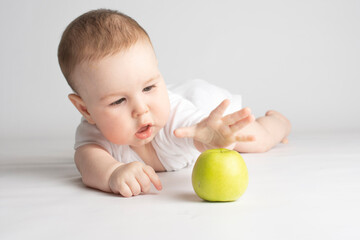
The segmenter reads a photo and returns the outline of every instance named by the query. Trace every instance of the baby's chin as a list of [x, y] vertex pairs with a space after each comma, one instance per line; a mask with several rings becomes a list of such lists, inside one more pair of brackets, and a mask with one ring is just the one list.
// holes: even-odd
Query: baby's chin
[[131, 147], [140, 147], [145, 145], [149, 143], [154, 140], [155, 137], [163, 127], [156, 125], [157, 126], [153, 126], [151, 136], [147, 137], [148, 138], [142, 139], [138, 138], [135, 134], [131, 137], [125, 137], [127, 138], [122, 137], [121, 139], [115, 137], [114, 135], [113, 138], [107, 137], [107, 140], [117, 145], [127, 145]]
[[142, 140], [138, 139], [137, 141], [127, 144], [128, 145], [131, 147], [139, 147], [143, 146], [152, 142], [155, 136], [152, 136], [146, 139], [140, 139]]
[[134, 140], [131, 144], [127, 144], [134, 147], [138, 147], [143, 146], [147, 144], [152, 142], [157, 134], [158, 134], [161, 128], [160, 129], [158, 125], [157, 127], [154, 127], [152, 132], [151, 136], [145, 139], [141, 139], [134, 137], [136, 138], [135, 141]]

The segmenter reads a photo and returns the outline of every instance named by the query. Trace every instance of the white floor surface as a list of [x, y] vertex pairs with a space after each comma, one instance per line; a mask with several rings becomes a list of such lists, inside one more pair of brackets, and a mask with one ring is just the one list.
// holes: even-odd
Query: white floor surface
[[[80, 176], [72, 160], [72, 141], [42, 140], [0, 142], [0, 239], [170, 239], [310, 239], [360, 239], [360, 131], [349, 133], [327, 134], [294, 134], [290, 136], [290, 143], [286, 145], [279, 145], [269, 152], [261, 154], [242, 154], [249, 170], [249, 186], [244, 195], [236, 202], [220, 203], [205, 202], [196, 196], [191, 185], [191, 167], [177, 172], [158, 173], [164, 188], [159, 193], [153, 188], [150, 194], [126, 198], [87, 188], [82, 184]], [[23, 149], [16, 149], [20, 143]]]

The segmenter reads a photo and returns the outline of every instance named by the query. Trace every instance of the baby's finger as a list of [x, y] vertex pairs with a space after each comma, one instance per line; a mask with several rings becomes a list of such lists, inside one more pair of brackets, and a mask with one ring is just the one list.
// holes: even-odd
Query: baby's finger
[[226, 99], [223, 101], [210, 113], [209, 118], [210, 119], [221, 119], [225, 111], [229, 105], [230, 104], [230, 100]]
[[185, 127], [179, 128], [174, 130], [174, 135], [179, 138], [193, 138], [195, 136], [195, 132], [196, 126], [193, 126], [189, 127]]
[[124, 182], [120, 184], [119, 189], [119, 194], [120, 194], [124, 197], [130, 197], [132, 196], [132, 192], [129, 186]]
[[141, 188], [141, 192], [147, 193], [148, 191], [149, 193], [151, 183], [148, 177], [144, 172], [143, 174], [139, 174], [139, 176], [136, 176], [136, 180], [137, 180]]
[[230, 127], [233, 132], [236, 132], [240, 130], [246, 126], [254, 121], [255, 121], [255, 117], [252, 115], [247, 116], [249, 117], [244, 118], [232, 125]]
[[241, 110], [228, 115], [223, 118], [223, 122], [227, 125], [232, 125], [239, 121], [240, 120], [250, 115], [251, 113], [251, 112], [250, 108], [247, 107], [242, 109]]
[[155, 172], [153, 168], [147, 165], [146, 165], [143, 169], [146, 174], [149, 178], [150, 180], [157, 190], [161, 190], [162, 189], [162, 185], [160, 180], [158, 176]]
[[129, 187], [131, 191], [133, 196], [139, 195], [141, 192], [141, 188], [139, 184], [135, 178], [131, 180], [127, 182], [126, 182]]
[[247, 135], [245, 136], [236, 136], [236, 141], [239, 142], [249, 142], [254, 141], [256, 140], [255, 136], [251, 135]]

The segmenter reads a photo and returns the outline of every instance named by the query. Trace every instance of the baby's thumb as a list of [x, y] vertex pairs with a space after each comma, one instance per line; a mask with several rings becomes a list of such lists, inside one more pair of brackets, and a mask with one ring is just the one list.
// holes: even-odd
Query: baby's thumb
[[193, 138], [195, 134], [195, 127], [193, 126], [189, 127], [182, 127], [174, 130], [174, 135], [179, 138]]

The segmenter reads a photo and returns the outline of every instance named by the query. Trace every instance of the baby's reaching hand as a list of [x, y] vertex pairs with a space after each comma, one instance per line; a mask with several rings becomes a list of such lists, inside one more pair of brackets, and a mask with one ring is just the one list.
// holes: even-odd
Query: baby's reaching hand
[[239, 131], [246, 126], [254, 121], [255, 119], [251, 112], [249, 108], [245, 108], [241, 110], [223, 117], [223, 115], [230, 102], [229, 100], [224, 100], [221, 104], [212, 111], [209, 116], [197, 124], [193, 126], [180, 128], [175, 130], [174, 133], [176, 137], [184, 138], [185, 137], [192, 137], [196, 141], [200, 142], [208, 146], [215, 148], [222, 148], [230, 146], [236, 142], [243, 141], [252, 141], [256, 138], [251, 135], [239, 135]]
[[144, 193], [150, 192], [149, 191], [152, 183], [158, 191], [162, 189], [162, 185], [158, 176], [155, 172], [153, 168], [140, 162], [132, 162], [130, 163], [121, 165], [114, 170], [110, 177], [109, 182], [109, 186], [112, 192], [119, 194], [125, 197], [129, 197], [138, 195], [143, 192]]

